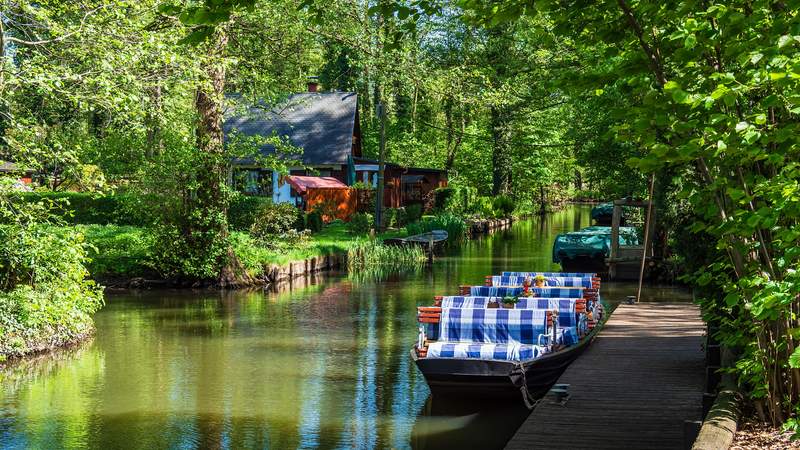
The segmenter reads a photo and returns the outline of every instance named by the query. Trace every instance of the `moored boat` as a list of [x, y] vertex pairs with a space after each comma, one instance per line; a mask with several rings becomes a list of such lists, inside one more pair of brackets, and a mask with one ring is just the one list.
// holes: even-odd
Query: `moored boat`
[[392, 238], [384, 241], [385, 244], [394, 245], [418, 245], [431, 247], [431, 248], [446, 242], [449, 236], [446, 230], [434, 230], [432, 231], [402, 238]]
[[[487, 286], [461, 286], [461, 295], [436, 297], [432, 306], [419, 308], [420, 336], [410, 354], [434, 394], [452, 394], [482, 397], [521, 397], [529, 407], [551, 387], [570, 363], [581, 354], [592, 341], [605, 319], [599, 295], [599, 279], [593, 274], [574, 274], [570, 277], [558, 277], [556, 273], [524, 273], [487, 277]], [[548, 279], [548, 287], [531, 287], [534, 277]], [[509, 285], [496, 285], [505, 280]]]

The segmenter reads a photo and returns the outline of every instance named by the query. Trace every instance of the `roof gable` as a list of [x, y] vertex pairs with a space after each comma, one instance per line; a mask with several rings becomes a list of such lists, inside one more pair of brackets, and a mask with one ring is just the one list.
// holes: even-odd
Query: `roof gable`
[[[350, 92], [317, 92], [294, 94], [284, 101], [271, 108], [262, 104], [248, 107], [244, 112], [242, 108], [227, 108], [223, 128], [226, 135], [234, 130], [248, 136], [270, 136], [274, 133], [280, 136], [288, 138], [292, 145], [303, 149], [301, 160], [308, 165], [331, 164], [347, 164], [347, 157], [352, 153], [353, 137], [357, 107], [357, 94]], [[274, 146], [267, 145], [260, 150], [265, 154], [275, 153]], [[236, 106], [237, 98], [229, 98], [230, 106]]]

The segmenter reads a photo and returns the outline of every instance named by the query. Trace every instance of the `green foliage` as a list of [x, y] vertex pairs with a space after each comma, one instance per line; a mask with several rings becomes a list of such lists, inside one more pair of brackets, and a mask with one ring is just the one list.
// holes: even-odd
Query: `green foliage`
[[476, 198], [475, 202], [470, 206], [470, 212], [477, 215], [482, 218], [494, 218], [495, 214], [493, 198], [491, 197], [481, 196]]
[[228, 221], [229, 225], [232, 230], [242, 231], [249, 230], [255, 223], [260, 210], [267, 205], [273, 204], [269, 197], [257, 196], [235, 195], [231, 201], [228, 211]]
[[418, 269], [426, 262], [425, 252], [418, 246], [389, 246], [372, 239], [366, 239], [355, 242], [348, 251], [348, 270], [352, 273], [358, 273], [363, 276], [368, 275], [375, 277], [379, 277], [389, 273]]
[[372, 214], [366, 213], [356, 213], [351, 216], [350, 220], [347, 224], [347, 228], [350, 233], [357, 235], [363, 235], [369, 233], [373, 226], [374, 219]]
[[387, 208], [383, 210], [384, 218], [384, 225], [387, 227], [400, 227], [404, 226], [407, 222], [406, 213], [405, 208], [401, 207], [399, 208]]
[[423, 212], [423, 206], [420, 204], [412, 204], [405, 207], [406, 219], [407, 223], [411, 224], [420, 220], [422, 216]]
[[514, 211], [516, 206], [514, 201], [509, 197], [505, 195], [500, 195], [495, 197], [492, 203], [492, 208], [496, 215], [500, 217], [510, 217]]
[[129, 278], [155, 275], [154, 264], [152, 257], [153, 246], [152, 235], [147, 233], [141, 228], [126, 226], [103, 225], [78, 226], [77, 230], [86, 236], [86, 241], [92, 248], [89, 252], [90, 259], [86, 265], [92, 277], [124, 277]]
[[105, 225], [109, 224], [143, 226], [152, 222], [152, 215], [147, 213], [144, 206], [145, 202], [140, 196], [133, 194], [106, 195], [94, 193], [72, 192], [43, 192], [24, 192], [16, 194], [21, 202], [32, 203], [53, 204], [51, 212], [71, 224], [96, 224]]
[[271, 201], [262, 203], [256, 212], [253, 224], [250, 229], [250, 234], [259, 240], [265, 242], [276, 239], [290, 231], [299, 228], [303, 218], [302, 213], [297, 207], [289, 203], [272, 203]]
[[84, 236], [76, 230], [65, 230], [55, 234], [47, 221], [51, 219], [46, 206], [30, 205], [25, 209], [9, 209], [10, 203], [6, 184], [0, 200], [0, 210], [4, 224], [0, 226], [0, 355], [19, 355], [34, 351], [48, 349], [54, 345], [62, 345], [80, 338], [91, 332], [93, 328], [91, 316], [103, 303], [102, 290], [87, 278], [88, 246], [84, 241]]
[[305, 224], [305, 228], [309, 230], [314, 233], [316, 233], [322, 230], [324, 224], [321, 212], [315, 210], [305, 214], [304, 219]]
[[375, 188], [370, 184], [366, 183], [362, 181], [356, 181], [351, 187], [352, 189], [363, 190], [372, 190]]
[[409, 235], [414, 235], [428, 232], [436, 230], [443, 230], [448, 232], [448, 244], [461, 243], [468, 237], [468, 227], [466, 223], [461, 217], [449, 213], [445, 213], [440, 215], [425, 218], [417, 222], [408, 224], [406, 228]]

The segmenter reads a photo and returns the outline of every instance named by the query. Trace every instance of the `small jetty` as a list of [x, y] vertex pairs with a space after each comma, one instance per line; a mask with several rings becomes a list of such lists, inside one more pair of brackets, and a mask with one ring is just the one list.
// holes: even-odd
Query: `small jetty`
[[693, 440], [692, 422], [701, 421], [705, 356], [703, 348], [705, 326], [695, 305], [684, 303], [642, 303], [632, 305], [624, 304], [617, 307], [591, 347], [566, 370], [558, 380], [558, 385], [569, 384], [567, 401], [558, 401], [556, 392], [551, 392], [542, 399], [507, 445], [506, 449], [681, 449], [691, 445], [686, 436]]

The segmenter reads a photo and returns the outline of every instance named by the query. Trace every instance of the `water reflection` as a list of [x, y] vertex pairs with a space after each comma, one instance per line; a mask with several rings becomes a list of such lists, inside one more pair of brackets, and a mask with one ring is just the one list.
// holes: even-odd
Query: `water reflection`
[[[428, 388], [407, 354], [416, 337], [416, 306], [430, 304], [433, 295], [455, 291], [458, 285], [480, 283], [484, 275], [504, 270], [557, 269], [551, 261], [552, 240], [557, 233], [588, 225], [589, 208], [575, 208], [540, 219], [518, 223], [513, 229], [471, 242], [438, 259], [432, 268], [418, 273], [398, 275], [379, 282], [347, 276], [320, 277], [297, 282], [281, 292], [245, 291], [222, 293], [217, 292], [157, 291], [108, 295], [107, 306], [96, 315], [97, 334], [93, 341], [76, 350], [62, 352], [0, 371], [0, 447], [5, 448], [374, 448], [439, 448], [463, 441], [465, 447], [500, 448], [526, 414], [516, 406], [498, 406], [429, 398]], [[606, 298], [619, 299], [636, 292], [634, 283], [605, 285]], [[686, 292], [659, 288], [645, 290], [645, 298], [687, 298]]]

